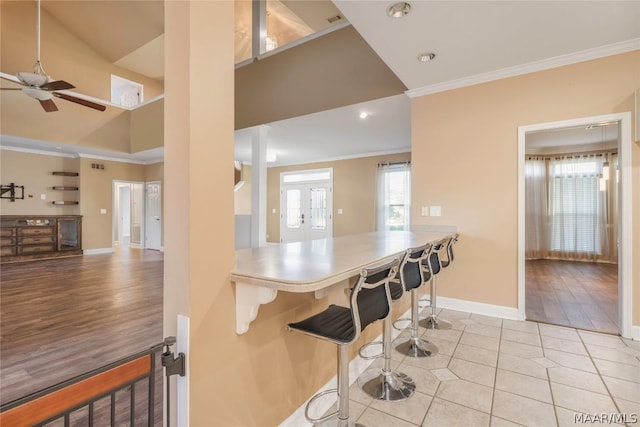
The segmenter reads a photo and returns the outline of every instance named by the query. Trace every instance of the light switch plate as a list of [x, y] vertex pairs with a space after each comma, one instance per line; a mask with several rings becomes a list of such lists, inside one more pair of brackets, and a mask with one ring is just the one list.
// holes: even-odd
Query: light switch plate
[[42, 200], [46, 200], [46, 194], [40, 194], [40, 199]]
[[100, 214], [104, 214], [103, 215], [107, 213], [107, 210], [103, 208], [100, 209]]
[[435, 217], [441, 216], [441, 206], [431, 206], [429, 210], [430, 216], [437, 216]]
[[421, 209], [421, 216], [425, 217], [428, 216], [429, 216], [429, 207], [427, 206], [422, 206]]
[[343, 209], [338, 209], [337, 212], [340, 216], [341, 215], [343, 214]]

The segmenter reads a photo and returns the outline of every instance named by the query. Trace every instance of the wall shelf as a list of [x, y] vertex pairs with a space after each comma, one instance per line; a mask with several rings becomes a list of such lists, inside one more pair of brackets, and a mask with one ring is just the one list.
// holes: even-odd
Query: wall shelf
[[50, 202], [54, 205], [77, 205], [80, 203], [77, 201], [68, 201], [58, 200], [60, 201], [56, 201]]
[[80, 175], [79, 174], [78, 172], [63, 172], [55, 171], [51, 173], [56, 176], [72, 176], [76, 177]]
[[53, 185], [52, 190], [65, 191], [78, 191], [79, 189], [79, 187], [66, 186], [54, 186]]

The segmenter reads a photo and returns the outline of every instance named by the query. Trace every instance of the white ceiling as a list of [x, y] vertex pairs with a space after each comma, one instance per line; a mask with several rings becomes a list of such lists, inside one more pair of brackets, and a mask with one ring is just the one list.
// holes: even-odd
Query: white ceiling
[[[389, 18], [385, 10], [393, 1], [373, 1], [333, 0], [340, 10], [382, 59], [409, 89], [413, 90], [529, 64], [556, 57], [640, 38], [640, 2], [636, 1], [411, 1], [411, 12], [402, 19]], [[434, 61], [423, 63], [416, 60], [417, 54], [430, 51], [437, 55]]]
[[[410, 123], [410, 99], [403, 94], [360, 104], [356, 104], [340, 108], [272, 123], [268, 124], [267, 141], [267, 152], [275, 154], [277, 160], [268, 166], [305, 163], [386, 153], [407, 152], [411, 150]], [[248, 128], [236, 131], [235, 136], [235, 158], [245, 163], [251, 163], [252, 129]], [[359, 117], [363, 111], [369, 115], [363, 120]]]
[[[386, 15], [386, 8], [394, 1], [364, 0], [333, 0], [341, 12], [409, 89], [409, 95], [453, 88], [480, 81], [528, 72], [538, 69], [557, 65], [570, 55], [574, 62], [632, 49], [640, 49], [640, 1], [411, 1], [412, 11], [402, 19], [392, 19]], [[276, 153], [277, 161], [272, 165], [279, 165], [410, 150], [410, 112], [408, 96], [393, 97], [269, 124], [269, 148]], [[133, 56], [145, 58], [144, 64], [162, 64], [161, 58], [149, 59], [162, 54], [159, 26], [162, 20], [162, 2], [116, 2], [99, 0], [94, 2], [46, 1], [44, 7], [83, 39], [90, 32], [93, 47], [102, 55], [128, 63]], [[135, 22], [118, 20], [117, 32], [137, 36], [113, 38], [113, 25], [104, 25], [104, 16], [118, 15], [125, 4], [135, 4]], [[236, 158], [250, 162], [250, 130], [244, 129], [236, 132]], [[422, 52], [433, 52], [437, 55], [434, 61], [420, 64], [415, 57]], [[370, 111], [372, 115], [364, 121], [357, 118], [360, 110]], [[67, 146], [68, 153], [82, 154], [83, 147]], [[45, 149], [43, 141], [33, 141], [37, 149]], [[550, 144], [558, 135], [548, 135], [550, 139], [539, 144]], [[113, 152], [91, 153], [113, 158]], [[8, 145], [4, 137], [1, 144]]]

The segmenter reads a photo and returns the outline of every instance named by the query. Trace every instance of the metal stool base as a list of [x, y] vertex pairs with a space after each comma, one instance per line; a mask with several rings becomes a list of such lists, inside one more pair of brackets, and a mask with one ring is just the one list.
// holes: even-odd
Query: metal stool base
[[405, 341], [395, 346], [396, 351], [409, 357], [417, 358], [430, 357], [436, 355], [439, 351], [436, 345], [432, 343], [422, 339], [418, 338], [410, 338]]
[[367, 394], [375, 399], [385, 401], [398, 401], [408, 399], [415, 391], [416, 387], [415, 383], [410, 377], [403, 373], [397, 372], [389, 372], [385, 373], [378, 369], [373, 369], [366, 372], [358, 379], [358, 383], [361, 389]]
[[366, 427], [362, 424], [359, 424], [352, 420], [344, 421], [339, 420], [337, 417], [335, 417], [312, 425], [315, 427]]
[[452, 329], [452, 324], [446, 320], [440, 319], [434, 316], [428, 316], [428, 317], [419, 321], [419, 325], [427, 329], [436, 329], [441, 330]]

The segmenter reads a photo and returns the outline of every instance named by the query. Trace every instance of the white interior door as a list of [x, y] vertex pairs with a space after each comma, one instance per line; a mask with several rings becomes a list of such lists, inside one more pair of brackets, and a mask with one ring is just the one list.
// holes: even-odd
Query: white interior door
[[150, 249], [161, 250], [162, 242], [162, 229], [161, 206], [161, 185], [159, 181], [154, 182], [146, 182], [145, 187], [146, 200], [145, 207], [145, 248]]
[[316, 183], [305, 183], [287, 184], [282, 186], [281, 195], [281, 243], [292, 242], [307, 240], [327, 238], [332, 236], [332, 191], [331, 184], [327, 182], [318, 182]]

